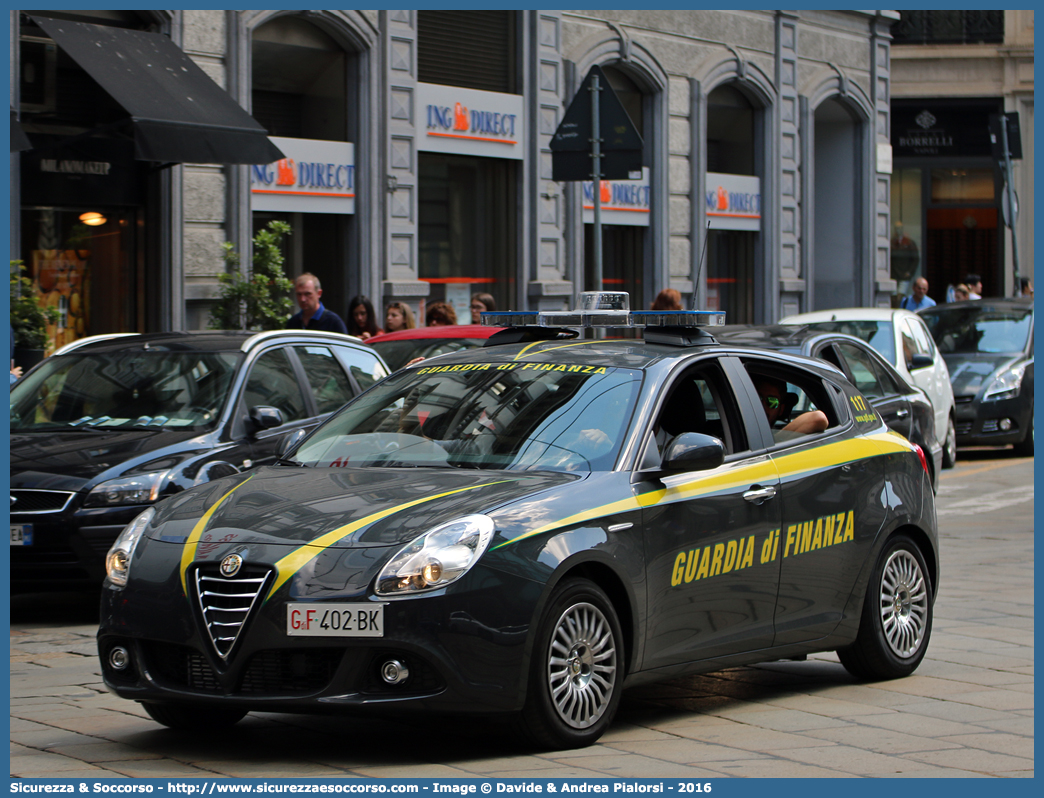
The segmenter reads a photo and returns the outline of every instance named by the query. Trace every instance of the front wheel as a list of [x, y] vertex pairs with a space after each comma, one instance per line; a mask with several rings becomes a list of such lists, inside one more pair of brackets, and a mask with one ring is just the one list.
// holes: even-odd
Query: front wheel
[[933, 599], [927, 567], [918, 546], [907, 535], [896, 535], [883, 549], [873, 571], [863, 606], [857, 638], [852, 644], [837, 651], [841, 664], [854, 676], [865, 679], [890, 679], [908, 675], [915, 670], [925, 655], [931, 632], [933, 616]]
[[942, 468], [947, 469], [955, 468], [957, 456], [956, 436], [954, 423], [952, 418], [948, 418], [947, 431], [943, 446]]
[[578, 748], [592, 744], [602, 735], [613, 719], [620, 700], [624, 657], [621, 628], [613, 606], [603, 591], [594, 583], [585, 579], [574, 579], [559, 585], [553, 594], [538, 629], [530, 667], [528, 691], [521, 718], [521, 730], [532, 742], [543, 748], [559, 749]]
[[248, 713], [238, 708], [193, 704], [143, 702], [143, 707], [152, 718], [161, 724], [175, 730], [184, 731], [201, 732], [222, 730], [233, 726]]

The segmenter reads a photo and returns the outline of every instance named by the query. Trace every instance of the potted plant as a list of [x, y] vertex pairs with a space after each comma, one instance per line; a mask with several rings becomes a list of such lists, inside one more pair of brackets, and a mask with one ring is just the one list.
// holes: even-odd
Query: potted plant
[[284, 328], [293, 306], [291, 295], [294, 283], [285, 276], [283, 268], [284, 258], [281, 247], [282, 239], [292, 231], [288, 223], [272, 220], [254, 235], [252, 265], [250, 275], [245, 278], [239, 270], [240, 256], [234, 250], [231, 241], [223, 244], [223, 256], [229, 271], [219, 276], [221, 287], [217, 305], [211, 310], [209, 328], [221, 330], [268, 330]]
[[10, 287], [10, 313], [12, 333], [14, 338], [14, 357], [16, 365], [21, 366], [24, 372], [41, 361], [45, 357], [48, 340], [47, 333], [47, 324], [56, 324], [60, 318], [57, 308], [42, 306], [32, 282], [24, 273], [25, 268], [21, 260], [11, 260], [10, 265], [11, 274]]

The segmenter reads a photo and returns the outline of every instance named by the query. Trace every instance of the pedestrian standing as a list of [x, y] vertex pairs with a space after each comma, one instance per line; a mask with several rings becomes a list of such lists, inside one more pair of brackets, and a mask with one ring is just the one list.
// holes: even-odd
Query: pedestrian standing
[[353, 298], [349, 304], [349, 316], [348, 333], [365, 340], [383, 332], [377, 325], [375, 311], [371, 301], [367, 296], [360, 295]]
[[982, 293], [983, 289], [981, 276], [977, 274], [971, 273], [966, 276], [965, 283], [969, 290], [969, 299], [976, 300], [982, 298]]
[[928, 287], [928, 281], [923, 277], [919, 277], [914, 280], [912, 291], [912, 295], [904, 298], [900, 304], [900, 308], [916, 312], [922, 309], [932, 307], [936, 305], [935, 301], [927, 296]]
[[403, 330], [412, 329], [416, 328], [416, 321], [411, 308], [405, 302], [393, 301], [386, 308], [384, 331], [388, 333]]
[[472, 295], [470, 304], [471, 320], [472, 324], [481, 324], [481, 314], [484, 312], [492, 312], [496, 310], [496, 306], [494, 298], [489, 293], [476, 293]]
[[322, 291], [319, 278], [310, 273], [303, 273], [295, 279], [294, 283], [296, 299], [301, 310], [290, 318], [285, 326], [289, 329], [307, 329], [343, 333], [347, 333], [347, 328], [343, 320], [335, 313], [325, 308], [321, 301]]
[[426, 313], [426, 324], [428, 327], [454, 325], [458, 324], [455, 310], [451, 305], [445, 302], [436, 302], [428, 306]]

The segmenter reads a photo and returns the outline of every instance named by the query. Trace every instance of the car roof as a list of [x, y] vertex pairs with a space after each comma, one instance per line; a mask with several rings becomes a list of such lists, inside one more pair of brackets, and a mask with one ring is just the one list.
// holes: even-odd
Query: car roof
[[218, 352], [247, 352], [271, 341], [296, 341], [317, 343], [324, 342], [345, 344], [357, 347], [361, 346], [359, 339], [344, 334], [315, 331], [287, 329], [260, 332], [252, 331], [183, 331], [136, 334], [114, 334], [94, 336], [77, 340], [56, 351], [54, 355], [63, 355], [74, 351], [94, 354], [115, 352], [144, 347], [191, 351]]
[[863, 320], [868, 321], [891, 321], [895, 317], [904, 315], [915, 316], [915, 313], [903, 309], [870, 307], [872, 308], [842, 308], [810, 312], [788, 316], [781, 320], [780, 324], [794, 324], [839, 321]]
[[932, 308], [926, 308], [925, 311], [940, 311], [950, 309], [976, 308], [986, 311], [994, 310], [1027, 309], [1032, 313], [1033, 307], [1032, 299], [1027, 298], [985, 298], [977, 300], [971, 300], [937, 305]]
[[487, 338], [503, 328], [485, 325], [441, 325], [432, 327], [422, 327], [380, 334], [368, 340], [367, 343], [380, 343], [401, 340], [429, 339], [448, 338], [458, 339], [462, 338], [483, 339]]

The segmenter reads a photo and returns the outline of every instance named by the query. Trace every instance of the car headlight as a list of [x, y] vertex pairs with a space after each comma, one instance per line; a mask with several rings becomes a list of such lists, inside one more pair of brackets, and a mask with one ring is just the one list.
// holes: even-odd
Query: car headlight
[[160, 490], [168, 472], [163, 471], [118, 478], [101, 483], [90, 492], [85, 502], [86, 506], [107, 506], [154, 503], [159, 498]]
[[1002, 371], [989, 385], [983, 395], [983, 401], [994, 401], [1013, 398], [1019, 395], [1027, 364], [1021, 364]]
[[106, 570], [108, 578], [114, 585], [126, 586], [132, 555], [145, 529], [152, 519], [156, 512], [155, 508], [149, 508], [140, 514], [124, 528], [109, 551], [106, 557]]
[[375, 590], [378, 595], [388, 596], [415, 593], [444, 587], [460, 578], [477, 562], [493, 537], [495, 523], [486, 515], [469, 515], [439, 526], [422, 535], [400, 550], [384, 567], [377, 578]]

